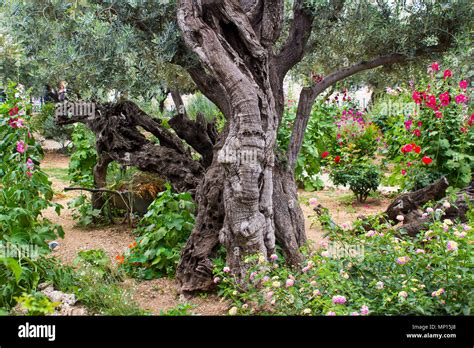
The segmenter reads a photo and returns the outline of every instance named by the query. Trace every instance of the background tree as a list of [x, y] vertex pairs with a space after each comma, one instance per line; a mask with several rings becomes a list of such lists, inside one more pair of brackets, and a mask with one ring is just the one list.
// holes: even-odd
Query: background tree
[[[146, 91], [163, 85], [162, 74], [171, 73], [177, 77], [185, 70], [199, 90], [219, 107], [226, 119], [225, 127], [212, 144], [212, 160], [208, 166], [204, 165], [195, 194], [198, 205], [198, 214], [194, 230], [183, 252], [177, 275], [183, 291], [207, 289], [211, 286], [212, 258], [220, 242], [227, 248], [227, 263], [237, 275], [245, 272], [244, 255], [259, 252], [267, 256], [275, 251], [275, 240], [280, 244], [288, 262], [297, 263], [302, 259], [298, 249], [306, 242], [303, 216], [298, 204], [293, 170], [314, 101], [327, 88], [357, 73], [383, 66], [412, 64], [416, 58], [439, 58], [441, 53], [453, 48], [472, 30], [472, 8], [468, 1], [442, 2], [420, 1], [287, 1], [243, 0], [201, 1], [182, 0], [177, 2], [141, 1], [139, 6], [133, 1], [83, 1], [71, 3], [17, 1], [5, 10], [27, 20], [10, 23], [14, 32], [22, 33], [22, 40], [28, 48], [27, 55], [43, 67], [49, 48], [64, 45], [73, 51], [60, 50], [53, 67], [62, 67], [63, 72], [76, 66], [79, 89], [100, 91], [97, 86], [104, 86], [105, 90], [130, 91]], [[309, 82], [300, 94], [296, 118], [286, 156], [277, 159], [274, 153], [276, 135], [283, 113], [284, 103], [283, 80], [292, 69], [308, 77], [310, 70], [323, 74], [324, 79]], [[52, 29], [58, 42], [44, 47], [31, 39]], [[39, 14], [43, 24], [34, 23], [32, 14]], [[181, 66], [174, 73], [169, 64]], [[118, 154], [114, 159], [123, 161]], [[114, 126], [106, 121], [107, 127]]]

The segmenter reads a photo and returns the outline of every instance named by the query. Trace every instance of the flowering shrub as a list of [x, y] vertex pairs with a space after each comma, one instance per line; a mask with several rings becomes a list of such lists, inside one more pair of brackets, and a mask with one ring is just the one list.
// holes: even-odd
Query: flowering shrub
[[329, 239], [321, 242], [321, 248], [308, 254], [300, 269], [286, 267], [274, 257], [272, 262], [267, 262], [265, 257], [256, 255], [246, 259], [249, 268], [244, 279], [238, 280], [221, 263], [216, 263], [214, 280], [220, 294], [232, 300], [233, 304], [229, 314], [253, 315], [257, 314], [292, 315], [471, 315], [473, 283], [470, 268], [472, 252], [474, 217], [472, 209], [467, 225], [440, 219], [442, 212], [431, 211], [432, 221], [428, 231], [413, 239], [404, 240], [390, 225], [377, 225], [377, 216], [373, 220], [376, 228], [365, 232], [360, 221], [354, 224], [352, 233], [333, 227], [329, 229]]
[[42, 149], [32, 136], [33, 130], [30, 124], [30, 112], [31, 108], [25, 96], [21, 94], [14, 84], [10, 84], [6, 90], [7, 98], [0, 106], [0, 243], [2, 247], [6, 247], [8, 243], [10, 249], [20, 251], [19, 255], [0, 255], [0, 307], [8, 308], [14, 304], [14, 297], [30, 291], [36, 287], [39, 281], [37, 265], [33, 253], [44, 254], [49, 252], [47, 241], [55, 239], [64, 235], [62, 227], [52, 223], [42, 216], [42, 211], [51, 206], [59, 214], [61, 206], [51, 202], [53, 195], [53, 191], [46, 175], [39, 167], [39, 163], [43, 155]]
[[189, 236], [194, 226], [195, 219], [194, 214], [195, 206], [190, 193], [173, 193], [168, 183], [165, 191], [161, 192], [148, 209], [148, 211], [140, 222], [138, 228], [134, 231], [138, 236], [137, 240], [131, 244], [125, 253], [116, 257], [117, 263], [122, 265], [127, 272], [136, 277], [150, 279], [174, 274], [179, 258], [181, 249]]
[[49, 207], [53, 207], [59, 215], [61, 206], [51, 202], [54, 194], [46, 174], [38, 167], [43, 155], [41, 147], [32, 136], [33, 130], [29, 125], [30, 117], [29, 113], [30, 107], [25, 96], [21, 95], [12, 83], [7, 90], [7, 99], [0, 107], [0, 231], [0, 240], [14, 244], [33, 244], [38, 246], [41, 251], [45, 252], [49, 250], [46, 240], [51, 240], [64, 235], [61, 227], [42, 217], [41, 211]]
[[399, 116], [394, 116], [386, 136], [390, 141], [390, 155], [399, 164], [395, 169], [394, 181], [401, 181], [404, 188], [413, 189], [418, 189], [434, 181], [442, 176], [446, 176], [452, 186], [463, 187], [469, 182], [474, 165], [474, 132], [473, 128], [474, 118], [474, 111], [470, 102], [470, 90], [466, 81], [456, 77], [454, 73], [447, 69], [442, 72], [438, 64], [433, 62], [427, 81], [417, 85], [413, 84], [397, 97], [415, 107]]
[[331, 170], [330, 177], [334, 184], [339, 185], [348, 186], [360, 202], [365, 201], [371, 191], [376, 190], [380, 182], [380, 173], [377, 166], [372, 164], [380, 139], [378, 128], [371, 122], [367, 122], [364, 118], [364, 113], [352, 109], [343, 109], [339, 117], [336, 116], [336, 133], [332, 141], [333, 146], [329, 147], [328, 151], [323, 152], [321, 156]]

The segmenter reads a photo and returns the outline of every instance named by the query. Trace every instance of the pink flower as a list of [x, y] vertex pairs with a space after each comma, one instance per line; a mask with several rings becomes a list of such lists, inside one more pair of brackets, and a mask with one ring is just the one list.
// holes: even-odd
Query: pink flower
[[452, 74], [451, 70], [447, 69], [445, 70], [443, 75], [446, 80], [447, 77], [451, 77], [452, 75]]
[[468, 97], [462, 94], [460, 94], [455, 97], [455, 100], [457, 104], [464, 103], [468, 101]]
[[309, 199], [309, 203], [312, 207], [313, 206], [317, 205], [317, 201], [318, 202], [316, 198], [313, 197]]
[[450, 251], [456, 251], [458, 249], [458, 245], [457, 242], [453, 241], [448, 241], [447, 244], [447, 249]]
[[215, 277], [213, 280], [214, 283], [216, 284], [220, 282], [220, 278], [219, 277]]
[[412, 124], [412, 120], [409, 120], [404, 122], [405, 126], [406, 129], [409, 130], [410, 130], [410, 128]]
[[442, 106], [446, 106], [449, 105], [450, 101], [450, 99], [449, 92], [444, 92], [446, 93], [441, 93], [439, 96], [440, 101]]
[[365, 235], [365, 236], [370, 237], [374, 236], [376, 233], [376, 231], [372, 230], [368, 231]]
[[326, 316], [336, 316], [336, 313], [334, 311], [331, 311], [327, 312]]
[[402, 291], [398, 293], [398, 296], [403, 298], [407, 298], [408, 297], [408, 293], [406, 291]]
[[414, 135], [418, 137], [422, 136], [421, 135], [421, 131], [419, 129], [415, 129], [413, 132]]
[[19, 153], [24, 153], [26, 149], [26, 145], [24, 141], [18, 141], [17, 144], [16, 148]]
[[445, 293], [445, 289], [443, 288], [438, 289], [440, 290], [434, 291], [432, 292], [431, 296], [434, 297], [438, 297], [444, 293]]
[[272, 254], [270, 257], [270, 260], [275, 261], [279, 258], [278, 257], [276, 254]]
[[402, 265], [403, 265], [409, 262], [410, 260], [411, 259], [407, 256], [402, 256], [404, 257], [399, 257], [396, 259], [396, 263]]
[[346, 297], [339, 295], [335, 295], [337, 296], [333, 296], [332, 299], [333, 304], [343, 304], [347, 302]]
[[418, 249], [414, 252], [417, 254], [422, 254], [420, 253], [424, 254], [425, 252], [426, 251], [422, 249]]
[[27, 176], [31, 178], [33, 174], [29, 171], [26, 172]]
[[435, 71], [438, 71], [439, 70], [439, 66], [438, 62], [433, 62], [431, 65], [431, 69]]
[[465, 90], [466, 88], [467, 90], [467, 86], [468, 84], [466, 80], [461, 80], [459, 83], [460, 88]]
[[351, 311], [350, 316], [358, 316], [361, 315], [357, 312], [352, 312]]
[[30, 159], [32, 158], [28, 158], [26, 164], [27, 166], [30, 170], [33, 169], [34, 165], [34, 162]]
[[292, 279], [287, 279], [286, 282], [286, 287], [290, 287], [294, 285], [294, 280]]
[[230, 268], [226, 266], [226, 267], [223, 268], [223, 272], [226, 273], [230, 273]]
[[441, 112], [439, 111], [435, 111], [436, 118], [442, 118], [443, 116]]
[[360, 311], [362, 315], [368, 315], [369, 311], [369, 310], [368, 306], [364, 305], [361, 307], [361, 311]]

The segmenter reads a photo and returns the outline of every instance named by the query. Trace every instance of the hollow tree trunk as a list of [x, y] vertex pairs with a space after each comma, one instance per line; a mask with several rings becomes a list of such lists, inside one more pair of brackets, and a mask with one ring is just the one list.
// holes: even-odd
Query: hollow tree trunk
[[282, 79], [275, 79], [270, 63], [272, 59], [270, 33], [256, 33], [250, 22], [250, 18], [236, 1], [227, 0], [206, 5], [189, 0], [182, 0], [179, 5], [178, 22], [187, 46], [196, 53], [205, 69], [202, 73], [221, 88], [220, 97], [225, 100], [227, 121], [227, 130], [221, 135], [220, 144], [197, 192], [198, 214], [196, 226], [183, 252], [177, 272], [177, 278], [183, 291], [206, 290], [212, 285], [212, 266], [211, 259], [219, 243], [225, 246], [227, 253], [227, 263], [235, 275], [241, 276], [247, 271], [243, 259], [246, 255], [258, 253], [269, 257], [275, 250], [275, 239], [279, 240], [289, 263], [299, 263], [302, 258], [298, 250], [305, 242], [303, 215], [298, 203], [293, 173], [282, 164], [276, 163], [274, 152], [277, 129], [282, 113], [282, 96], [274, 91], [282, 91]]

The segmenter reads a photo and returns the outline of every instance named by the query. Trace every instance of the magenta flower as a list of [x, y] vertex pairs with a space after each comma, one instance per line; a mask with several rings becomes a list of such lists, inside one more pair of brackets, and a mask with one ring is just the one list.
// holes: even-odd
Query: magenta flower
[[460, 88], [463, 89], [467, 89], [467, 86], [468, 84], [466, 80], [461, 80], [459, 83]]
[[27, 164], [28, 169], [32, 170], [34, 167], [34, 162], [30, 159], [32, 158], [28, 158], [27, 163], [26, 161], [26, 166]]
[[455, 97], [455, 100], [457, 104], [464, 103], [468, 101], [468, 97], [462, 94], [460, 94]]
[[335, 295], [337, 296], [333, 296], [332, 300], [333, 304], [343, 304], [347, 302], [346, 298], [345, 297], [340, 295]]
[[272, 254], [270, 257], [270, 258], [272, 261], [276, 261], [278, 258], [279, 257], [275, 254]]
[[361, 308], [360, 314], [361, 313], [363, 315], [368, 315], [369, 311], [369, 310], [368, 306], [364, 305]]
[[17, 144], [16, 148], [19, 153], [24, 153], [26, 149], [26, 145], [24, 141], [18, 141]]

